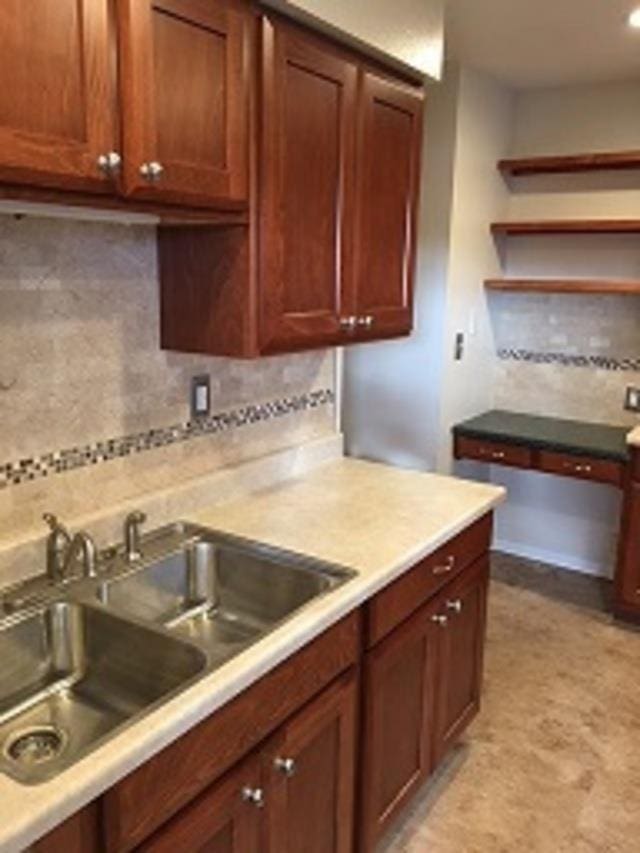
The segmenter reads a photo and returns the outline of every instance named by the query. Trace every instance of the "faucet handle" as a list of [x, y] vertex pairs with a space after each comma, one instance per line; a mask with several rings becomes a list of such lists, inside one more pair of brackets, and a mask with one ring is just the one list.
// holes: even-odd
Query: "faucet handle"
[[141, 559], [142, 553], [140, 543], [140, 527], [148, 519], [145, 513], [138, 510], [134, 510], [127, 515], [124, 525], [125, 551], [125, 558], [131, 563]]
[[59, 521], [56, 515], [48, 512], [45, 512], [42, 517], [45, 522], [49, 527], [51, 531], [55, 531], [59, 526]]

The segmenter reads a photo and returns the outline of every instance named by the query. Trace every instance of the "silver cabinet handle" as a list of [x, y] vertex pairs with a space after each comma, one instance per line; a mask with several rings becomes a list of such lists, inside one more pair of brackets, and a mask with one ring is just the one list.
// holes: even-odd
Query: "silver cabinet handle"
[[576, 473], [592, 473], [592, 466], [589, 464], [580, 464], [568, 462], [564, 462], [564, 468], [575, 472]]
[[446, 558], [446, 560], [444, 564], [437, 565], [433, 567], [432, 572], [435, 575], [441, 575], [449, 573], [454, 569], [456, 560], [455, 555], [451, 555]]
[[277, 757], [274, 761], [274, 768], [279, 771], [289, 778], [295, 774], [296, 770], [296, 763], [294, 759]]
[[264, 793], [261, 788], [253, 788], [246, 786], [242, 789], [241, 794], [243, 801], [252, 805], [259, 809], [264, 808], [265, 802]]
[[447, 609], [458, 614], [462, 612], [463, 607], [461, 599], [457, 599], [453, 600], [447, 600], [446, 605]]
[[340, 318], [340, 326], [343, 330], [352, 331], [354, 330], [358, 323], [358, 318], [354, 315]]
[[440, 614], [435, 614], [431, 616], [431, 621], [441, 626], [442, 627], [446, 627], [448, 623], [448, 616]]
[[357, 318], [357, 325], [361, 327], [367, 328], [371, 328], [374, 323], [374, 317], [371, 315], [364, 315], [366, 316], [361, 316]]
[[152, 162], [144, 163], [140, 168], [140, 172], [141, 176], [150, 182], [155, 182], [160, 179], [164, 171], [164, 167], [158, 161], [150, 161]]
[[500, 451], [500, 452], [496, 451], [491, 453], [491, 458], [495, 460], [500, 460], [504, 459], [506, 454], [504, 452]]
[[112, 151], [98, 157], [97, 163], [98, 167], [105, 175], [112, 176], [117, 174], [120, 170], [122, 162], [121, 156], [118, 152]]

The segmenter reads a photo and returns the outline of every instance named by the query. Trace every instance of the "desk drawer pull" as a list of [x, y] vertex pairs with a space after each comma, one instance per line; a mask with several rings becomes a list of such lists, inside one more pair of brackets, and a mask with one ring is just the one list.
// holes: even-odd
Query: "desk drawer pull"
[[582, 464], [570, 462], [564, 462], [564, 468], [575, 472], [576, 473], [591, 473], [593, 469], [590, 464]]
[[454, 569], [456, 561], [456, 557], [453, 555], [449, 555], [446, 559], [445, 563], [437, 565], [433, 567], [432, 572], [436, 576], [450, 573]]

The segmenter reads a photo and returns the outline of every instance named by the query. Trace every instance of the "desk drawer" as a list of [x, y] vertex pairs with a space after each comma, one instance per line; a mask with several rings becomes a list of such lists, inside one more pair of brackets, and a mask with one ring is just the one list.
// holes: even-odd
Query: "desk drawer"
[[529, 448], [505, 443], [483, 440], [461, 436], [457, 436], [455, 443], [456, 458], [469, 458], [489, 463], [524, 468], [530, 468], [532, 464], [532, 453]]
[[492, 531], [492, 513], [489, 513], [430, 555], [426, 557], [375, 596], [367, 605], [366, 644], [369, 649], [399, 625], [459, 573], [489, 551]]
[[621, 487], [623, 484], [624, 466], [621, 462], [549, 451], [540, 451], [538, 465], [539, 469], [548, 473], [557, 474], [585, 480], [606, 483]]

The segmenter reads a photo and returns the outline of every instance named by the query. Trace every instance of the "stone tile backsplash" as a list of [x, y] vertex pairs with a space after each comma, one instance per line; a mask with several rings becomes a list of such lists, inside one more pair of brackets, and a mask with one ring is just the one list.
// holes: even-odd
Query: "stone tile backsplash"
[[214, 429], [129, 454], [53, 477], [43, 477], [0, 490], [0, 537], [17, 534], [34, 525], [43, 506], [73, 515], [93, 512], [109, 501], [118, 502], [153, 489], [164, 489], [181, 480], [334, 433], [334, 354], [326, 351], [264, 359], [253, 362], [162, 352], [159, 347], [159, 313], [155, 235], [153, 227], [2, 216], [0, 220], [0, 469], [29, 460], [41, 460], [71, 449], [100, 446], [114, 441], [189, 425], [189, 381], [194, 374], [210, 374], [213, 412], [228, 417], [289, 405], [278, 417], [242, 417], [241, 428]]
[[640, 297], [611, 295], [601, 296], [550, 294], [520, 294], [495, 292], [488, 296], [496, 355], [494, 379], [496, 407], [527, 412], [625, 425], [637, 425], [638, 416], [623, 409], [625, 390], [629, 384], [640, 384]]

